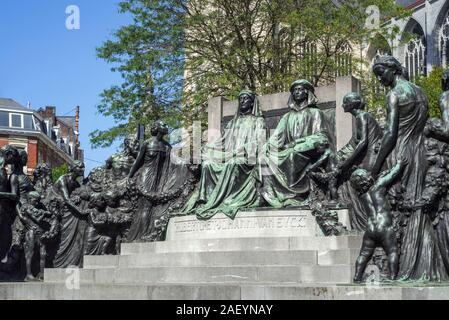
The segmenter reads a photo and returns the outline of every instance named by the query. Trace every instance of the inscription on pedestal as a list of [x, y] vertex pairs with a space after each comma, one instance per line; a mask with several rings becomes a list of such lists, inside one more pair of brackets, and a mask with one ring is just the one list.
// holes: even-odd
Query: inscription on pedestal
[[184, 233], [202, 231], [229, 230], [252, 229], [272, 229], [307, 228], [307, 215], [301, 215], [299, 216], [277, 216], [255, 217], [246, 217], [238, 218], [235, 220], [231, 220], [228, 218], [221, 218], [208, 221], [180, 221], [174, 222], [175, 233]]
[[[234, 238], [259, 237], [290, 237], [313, 236], [322, 236], [323, 234], [310, 210], [275, 210], [271, 211], [265, 211], [243, 212], [238, 213], [236, 219], [232, 220], [223, 214], [217, 214], [210, 220], [205, 221], [199, 220], [194, 216], [188, 216], [176, 217], [170, 220], [169, 226], [167, 232], [167, 240], [192, 239]], [[347, 210], [342, 210], [341, 215], [347, 215]]]

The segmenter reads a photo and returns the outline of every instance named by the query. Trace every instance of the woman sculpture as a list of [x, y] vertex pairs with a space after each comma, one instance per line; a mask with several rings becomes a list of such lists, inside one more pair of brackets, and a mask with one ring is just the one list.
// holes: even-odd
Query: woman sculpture
[[24, 150], [19, 152], [14, 146], [7, 145], [3, 148], [4, 158], [4, 165], [12, 165], [12, 172], [9, 179], [7, 192], [0, 193], [0, 199], [8, 200], [9, 204], [5, 208], [9, 212], [3, 212], [3, 223], [5, 223], [6, 233], [8, 247], [4, 247], [8, 252], [6, 264], [2, 267], [8, 271], [16, 270], [21, 258], [22, 246], [24, 238], [24, 227], [21, 221], [21, 206], [27, 202], [27, 194], [35, 190], [29, 178], [24, 173], [23, 169], [27, 164], [27, 154]]
[[338, 166], [340, 176], [344, 176], [344, 182], [341, 189], [342, 197], [346, 197], [351, 204], [352, 210], [350, 217], [351, 219], [351, 227], [356, 230], [361, 231], [365, 231], [368, 217], [360, 200], [360, 196], [352, 187], [349, 182], [349, 178], [353, 172], [352, 168], [356, 167], [359, 169], [371, 170], [377, 157], [377, 153], [383, 133], [377, 122], [371, 114], [365, 110], [365, 102], [359, 93], [351, 92], [344, 97], [342, 107], [345, 112], [353, 115], [356, 123], [356, 134], [346, 146], [339, 150], [339, 154], [342, 158]]
[[130, 135], [124, 139], [124, 146], [123, 151], [113, 155], [106, 161], [106, 169], [111, 169], [114, 180], [120, 180], [126, 178], [129, 174], [136, 160], [137, 155], [139, 150], [139, 144], [137, 140], [134, 135]]
[[[132, 179], [139, 169], [142, 169], [136, 183], [139, 190], [143, 195], [157, 191], [162, 176], [166, 173], [168, 166], [168, 157], [170, 153], [171, 147], [163, 138], [168, 132], [167, 126], [162, 121], [157, 121], [151, 129], [152, 138], [143, 143], [136, 160], [129, 173], [128, 179]], [[128, 241], [139, 241], [144, 235], [148, 233], [150, 225], [152, 203], [145, 198], [147, 197], [141, 197], [136, 216], [130, 228], [127, 238]]]
[[84, 235], [87, 225], [85, 216], [82, 211], [78, 206], [81, 201], [77, 197], [73, 197], [73, 193], [82, 186], [77, 180], [84, 177], [85, 166], [83, 162], [79, 161], [75, 161], [70, 167], [68, 173], [60, 177], [53, 186], [50, 196], [59, 198], [61, 205], [61, 221], [60, 242], [58, 246], [54, 261], [54, 267], [59, 268], [66, 268], [72, 266], [82, 266], [83, 258], [83, 249]]
[[435, 232], [429, 217], [423, 213], [422, 209], [415, 206], [421, 198], [425, 183], [425, 174], [427, 170], [427, 166], [424, 131], [426, 125], [428, 110], [428, 101], [422, 89], [403, 78], [403, 69], [401, 65], [393, 56], [377, 56], [373, 66], [373, 71], [383, 85], [391, 90], [387, 93], [387, 120], [386, 127], [378, 154], [372, 170], [374, 176], [378, 175], [385, 162], [390, 169], [401, 159], [406, 159], [407, 165], [401, 178], [390, 190], [390, 195], [395, 199], [403, 199], [404, 205], [402, 210], [406, 218], [406, 225], [403, 232], [400, 261], [399, 278], [407, 280], [417, 280], [425, 276], [433, 280], [442, 280], [447, 279], [447, 273], [444, 266], [442, 256], [436, 240]]
[[185, 207], [184, 212], [190, 214], [196, 214], [198, 219], [209, 219], [217, 213], [221, 212], [233, 219], [239, 209], [260, 206], [261, 200], [257, 189], [260, 184], [258, 165], [259, 144], [266, 140], [266, 124], [261, 112], [256, 94], [246, 90], [240, 93], [238, 99], [238, 109], [234, 117], [226, 127], [223, 137], [211, 144], [206, 145], [202, 153], [203, 158], [200, 183], [199, 187]]
[[274, 133], [268, 141], [264, 155], [266, 168], [262, 168], [264, 173], [261, 194], [270, 206], [277, 208], [302, 205], [309, 195], [310, 183], [306, 170], [311, 161], [314, 152], [318, 146], [328, 144], [327, 128], [322, 111], [317, 108], [318, 101], [314, 93], [314, 86], [305, 80], [298, 80], [293, 83], [290, 90], [291, 94], [288, 104], [290, 111], [282, 117]]
[[2, 147], [0, 150], [0, 261], [4, 258], [10, 248], [11, 244], [11, 226], [14, 220], [14, 211], [13, 209], [18, 198], [13, 194], [10, 193], [10, 189], [9, 184], [7, 173], [5, 168], [6, 162], [6, 148]]

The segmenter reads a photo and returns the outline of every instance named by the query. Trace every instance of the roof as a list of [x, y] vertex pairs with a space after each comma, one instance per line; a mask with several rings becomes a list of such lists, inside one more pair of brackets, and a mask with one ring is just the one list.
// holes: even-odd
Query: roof
[[75, 129], [76, 125], [76, 118], [73, 116], [56, 116], [57, 120], [62, 122], [68, 126], [74, 129]]
[[11, 109], [9, 110], [28, 111], [33, 111], [23, 106], [14, 100], [13, 99], [5, 98], [0, 98], [0, 108]]
[[399, 5], [401, 5], [409, 9], [413, 8], [426, 2], [424, 1], [426, 0], [396, 0], [396, 3]]

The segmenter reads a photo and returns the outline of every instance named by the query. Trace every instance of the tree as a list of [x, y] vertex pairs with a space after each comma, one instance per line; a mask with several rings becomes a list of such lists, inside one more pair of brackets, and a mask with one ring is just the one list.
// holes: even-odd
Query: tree
[[443, 67], [435, 66], [432, 70], [427, 77], [417, 77], [416, 84], [421, 87], [427, 96], [429, 100], [429, 117], [436, 117], [441, 118], [441, 113], [439, 105], [439, 99], [443, 91], [441, 83], [444, 70]]
[[115, 86], [103, 92], [99, 113], [113, 117], [117, 125], [103, 132], [98, 131], [91, 133], [91, 140], [94, 146], [108, 146], [115, 139], [134, 129], [138, 119], [148, 125], [160, 117], [174, 127], [187, 126], [194, 120], [199, 119], [205, 123], [207, 102], [212, 96], [224, 96], [232, 98], [243, 88], [249, 88], [260, 94], [268, 94], [288, 90], [290, 83], [297, 78], [306, 78], [316, 86], [334, 81], [336, 76], [349, 74], [358, 62], [352, 51], [352, 46], [368, 41], [373, 34], [381, 33], [389, 37], [397, 37], [399, 29], [391, 24], [367, 25], [366, 9], [371, 5], [376, 5], [386, 18], [408, 14], [393, 0], [352, 0], [342, 1], [320, 0], [241, 0], [237, 1], [221, 0], [126, 0], [119, 4], [120, 12], [130, 12], [134, 19], [133, 24], [122, 28], [114, 34], [115, 39], [106, 42], [98, 51], [98, 56], [117, 66], [112, 69], [121, 73], [125, 82], [120, 86]]
[[66, 164], [64, 164], [58, 167], [52, 168], [52, 178], [53, 182], [55, 182], [62, 176], [68, 173], [69, 169], [68, 165]]
[[94, 147], [102, 147], [109, 146], [118, 138], [122, 138], [135, 131], [138, 123], [149, 126], [157, 119], [164, 120], [173, 127], [179, 126], [180, 104], [182, 93], [184, 62], [184, 14], [182, 7], [176, 6], [175, 1], [167, 0], [127, 0], [119, 3], [119, 13], [130, 13], [133, 17], [133, 24], [118, 29], [113, 35], [114, 39], [106, 41], [97, 51], [98, 57], [113, 65], [112, 71], [120, 73], [123, 79], [123, 83], [104, 90], [101, 96], [102, 100], [97, 109], [100, 114], [113, 117], [115, 125], [107, 130], [103, 131], [96, 130], [90, 134], [91, 142]]

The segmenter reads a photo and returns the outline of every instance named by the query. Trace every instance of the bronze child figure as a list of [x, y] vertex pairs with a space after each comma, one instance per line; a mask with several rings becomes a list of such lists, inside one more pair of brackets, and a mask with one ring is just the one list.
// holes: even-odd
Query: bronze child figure
[[390, 274], [390, 279], [395, 280], [397, 276], [399, 267], [399, 254], [396, 236], [393, 226], [393, 218], [390, 205], [387, 198], [389, 188], [395, 180], [402, 172], [406, 164], [405, 160], [399, 160], [397, 164], [390, 170], [383, 172], [375, 181], [369, 172], [364, 169], [357, 169], [352, 175], [350, 179], [351, 186], [361, 195], [362, 202], [368, 215], [368, 219], [367, 228], [364, 235], [361, 251], [356, 263], [356, 269], [354, 281], [356, 283], [362, 282], [363, 275], [367, 265], [377, 247], [382, 247], [387, 255]]

